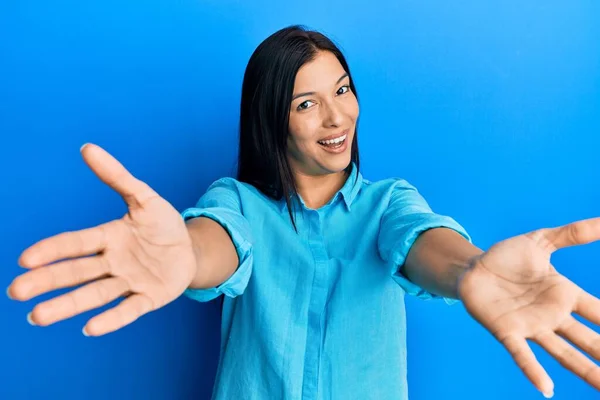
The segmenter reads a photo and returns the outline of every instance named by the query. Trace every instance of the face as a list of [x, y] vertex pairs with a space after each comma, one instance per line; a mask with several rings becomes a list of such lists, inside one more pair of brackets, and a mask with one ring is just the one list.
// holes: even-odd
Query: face
[[356, 122], [359, 114], [358, 102], [350, 87], [350, 80], [346, 72], [335, 56], [329, 52], [320, 52], [313, 61], [302, 66], [296, 76], [289, 118], [288, 159], [295, 172], [307, 175], [320, 175], [341, 172], [350, 164], [352, 143], [355, 135]]

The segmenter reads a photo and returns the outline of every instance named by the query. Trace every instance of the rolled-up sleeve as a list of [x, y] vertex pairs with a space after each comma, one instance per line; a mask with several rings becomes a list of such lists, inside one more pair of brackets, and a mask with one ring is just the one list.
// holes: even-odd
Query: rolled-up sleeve
[[419, 235], [429, 229], [443, 227], [455, 230], [470, 242], [473, 241], [464, 228], [451, 217], [434, 213], [426, 201], [416, 188], [405, 180], [398, 178], [391, 190], [387, 209], [383, 212], [378, 239], [378, 249], [381, 257], [388, 265], [391, 276], [408, 294], [425, 300], [430, 299], [444, 299], [446, 303], [450, 305], [459, 301], [428, 292], [408, 279], [402, 272], [409, 251]]
[[184, 295], [192, 299], [202, 302], [209, 301], [216, 298], [222, 294], [233, 298], [243, 293], [249, 281], [252, 271], [253, 251], [251, 230], [248, 221], [242, 213], [241, 202], [237, 186], [233, 178], [221, 178], [210, 185], [205, 194], [200, 198], [195, 207], [184, 210], [181, 214], [184, 220], [200, 217], [210, 218], [221, 225], [227, 232], [232, 240], [240, 262], [235, 272], [225, 281], [219, 285], [211, 288], [195, 289], [189, 288], [185, 290]]

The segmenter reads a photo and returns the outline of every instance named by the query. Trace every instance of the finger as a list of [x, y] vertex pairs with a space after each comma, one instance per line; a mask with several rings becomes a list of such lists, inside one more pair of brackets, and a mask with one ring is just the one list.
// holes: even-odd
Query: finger
[[546, 248], [553, 252], [559, 249], [566, 247], [585, 244], [595, 241], [600, 240], [600, 217], [597, 217], [578, 221], [554, 228], [549, 228], [537, 230], [530, 233], [528, 235]]
[[8, 294], [12, 299], [25, 301], [50, 291], [78, 285], [106, 276], [110, 274], [110, 268], [107, 259], [101, 255], [96, 256], [80, 258], [64, 261], [41, 268], [37, 268], [30, 271], [15, 278], [8, 289]]
[[525, 338], [510, 335], [500, 341], [505, 347], [511, 355], [513, 359], [525, 375], [539, 391], [549, 396], [553, 395], [554, 385], [552, 380], [535, 356]]
[[108, 245], [108, 239], [115, 228], [115, 221], [97, 226], [77, 231], [61, 233], [51, 237], [41, 240], [23, 251], [18, 261], [19, 265], [26, 268], [34, 268], [60, 260], [68, 258], [80, 257], [98, 253], [106, 249]]
[[568, 321], [561, 325], [557, 331], [560, 335], [596, 359], [600, 360], [600, 335], [596, 332], [572, 317], [570, 317]]
[[125, 293], [129, 290], [126, 282], [122, 278], [114, 277], [95, 281], [75, 290], [50, 300], [46, 301], [35, 306], [30, 315], [32, 322], [37, 325], [46, 326], [107, 304]]
[[579, 296], [575, 305], [574, 311], [578, 314], [589, 321], [597, 325], [600, 325], [600, 300], [594, 296], [582, 290]]
[[134, 177], [119, 161], [102, 148], [93, 144], [86, 144], [81, 148], [82, 155], [86, 163], [98, 177], [102, 181], [121, 195], [130, 208], [135, 208], [140, 207], [149, 199], [158, 196], [156, 192], [152, 189], [144, 182]]
[[98, 336], [113, 332], [133, 322], [143, 315], [155, 309], [152, 300], [144, 294], [132, 294], [116, 306], [106, 311], [91, 319], [84, 328], [84, 333], [89, 336]]
[[600, 368], [587, 357], [577, 350], [565, 340], [557, 335], [553, 331], [542, 335], [536, 336], [533, 340], [549, 352], [552, 356], [558, 360], [560, 364], [581, 378], [596, 389], [600, 390]]

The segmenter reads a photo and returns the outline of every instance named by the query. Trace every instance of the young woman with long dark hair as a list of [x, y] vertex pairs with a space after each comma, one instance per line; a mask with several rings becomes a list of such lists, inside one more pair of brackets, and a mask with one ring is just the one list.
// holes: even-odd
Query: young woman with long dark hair
[[80, 288], [36, 305], [27, 318], [32, 324], [46, 326], [124, 297], [118, 305], [88, 320], [83, 334], [97, 336], [120, 329], [148, 312], [162, 307], [184, 294], [199, 301], [223, 300], [220, 357], [212, 399], [407, 399], [404, 295], [443, 299], [450, 304], [461, 300], [470, 315], [503, 344], [532, 383], [548, 397], [553, 393], [553, 382], [530, 350], [527, 339], [537, 342], [569, 369], [600, 390], [600, 370], [572, 344], [596, 358], [600, 357], [599, 335], [572, 317], [571, 312], [600, 324], [600, 301], [557, 272], [550, 262], [551, 253], [562, 247], [591, 242], [600, 238], [600, 219], [590, 219], [559, 227], [541, 229], [501, 241], [485, 252], [473, 245], [467, 232], [453, 218], [434, 213], [414, 186], [399, 177], [372, 182], [362, 177], [359, 168], [358, 131], [359, 101], [348, 63], [336, 45], [323, 34], [294, 25], [276, 32], [259, 45], [248, 63], [242, 87], [237, 178], [221, 178], [211, 185], [195, 206], [180, 213], [146, 184], [134, 177], [115, 159], [94, 143], [82, 147], [83, 158], [98, 177], [121, 195], [130, 209], [123, 218], [81, 231], [63, 233], [40, 241], [24, 251], [18, 262], [29, 271], [15, 278], [7, 294], [17, 300], [27, 300], [52, 290], [84, 284]]

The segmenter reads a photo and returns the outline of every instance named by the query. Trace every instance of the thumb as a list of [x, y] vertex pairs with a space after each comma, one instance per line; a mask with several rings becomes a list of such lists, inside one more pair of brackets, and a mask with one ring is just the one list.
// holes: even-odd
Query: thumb
[[134, 208], [141, 207], [146, 200], [159, 195], [144, 182], [134, 177], [119, 161], [98, 145], [87, 143], [82, 146], [80, 151], [85, 162], [99, 179], [121, 195], [127, 204], [129, 208]]

